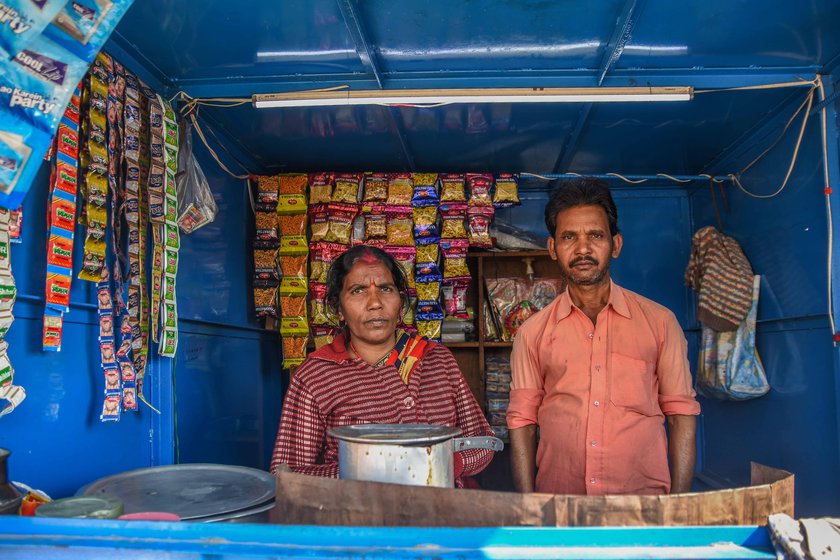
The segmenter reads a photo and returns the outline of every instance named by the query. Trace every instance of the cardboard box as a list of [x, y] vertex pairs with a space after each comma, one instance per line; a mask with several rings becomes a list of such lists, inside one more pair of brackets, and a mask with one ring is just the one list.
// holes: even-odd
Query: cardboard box
[[794, 476], [789, 472], [751, 463], [751, 486], [707, 492], [652, 496], [579, 496], [434, 488], [321, 478], [287, 472], [278, 473], [275, 507], [271, 516], [272, 523], [282, 524], [362, 526], [475, 527], [524, 526], [651, 526], [674, 525], [766, 525], [769, 514], [784, 513], [794, 517]]

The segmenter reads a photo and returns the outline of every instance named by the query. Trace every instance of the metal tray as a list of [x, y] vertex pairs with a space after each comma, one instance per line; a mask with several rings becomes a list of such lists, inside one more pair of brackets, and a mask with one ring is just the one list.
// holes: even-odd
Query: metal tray
[[160, 511], [173, 513], [185, 520], [201, 521], [212, 516], [214, 521], [223, 520], [226, 515], [261, 506], [274, 499], [276, 478], [268, 472], [246, 467], [215, 464], [182, 464], [133, 470], [103, 478], [81, 488], [76, 494], [91, 496], [106, 494], [118, 497], [123, 501], [125, 514], [149, 511]]

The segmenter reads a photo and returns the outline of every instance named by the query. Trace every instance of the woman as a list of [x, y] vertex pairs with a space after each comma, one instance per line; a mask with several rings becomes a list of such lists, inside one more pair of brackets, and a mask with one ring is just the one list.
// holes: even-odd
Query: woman
[[[333, 342], [313, 352], [295, 372], [285, 399], [271, 466], [272, 473], [285, 464], [294, 472], [320, 476], [337, 477], [339, 472], [337, 441], [325, 433], [330, 427], [367, 423], [401, 423], [446, 425], [460, 428], [464, 437], [493, 435], [451, 352], [433, 341], [397, 330], [407, 303], [407, 284], [401, 268], [391, 256], [377, 248], [358, 246], [347, 251], [334, 262], [329, 271], [327, 286], [327, 304], [337, 315], [342, 329]], [[454, 453], [456, 485], [462, 486], [461, 477], [477, 474], [491, 461], [494, 452], [487, 450], [469, 450]]]

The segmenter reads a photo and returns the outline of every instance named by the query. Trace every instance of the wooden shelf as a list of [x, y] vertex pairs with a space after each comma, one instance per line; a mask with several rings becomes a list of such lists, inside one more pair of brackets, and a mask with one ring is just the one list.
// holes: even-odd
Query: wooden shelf
[[443, 345], [450, 348], [479, 348], [479, 341], [465, 341], [463, 342], [444, 342]]
[[511, 348], [513, 344], [513, 342], [488, 342], [484, 341], [484, 347], [503, 348]]
[[512, 258], [535, 257], [545, 257], [549, 256], [549, 252], [546, 250], [534, 250], [530, 251], [478, 251], [468, 252], [468, 257], [489, 259], [496, 258]]

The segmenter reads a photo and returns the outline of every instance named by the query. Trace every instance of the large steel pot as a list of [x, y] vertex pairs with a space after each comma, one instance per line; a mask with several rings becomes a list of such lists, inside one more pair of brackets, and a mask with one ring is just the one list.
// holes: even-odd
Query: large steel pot
[[338, 440], [340, 478], [343, 479], [450, 488], [454, 486], [454, 452], [469, 449], [490, 449], [499, 452], [504, 446], [502, 440], [492, 437], [456, 438], [462, 431], [454, 427], [420, 424], [361, 424], [331, 428], [327, 433]]

